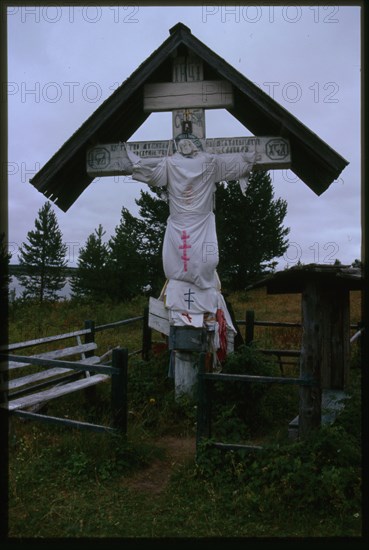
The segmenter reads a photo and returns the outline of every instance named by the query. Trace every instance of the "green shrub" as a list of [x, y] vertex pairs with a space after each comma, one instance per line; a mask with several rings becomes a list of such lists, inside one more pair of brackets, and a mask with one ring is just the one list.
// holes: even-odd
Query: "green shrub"
[[214, 447], [211, 440], [205, 441], [199, 446], [196, 473], [199, 479], [206, 479], [216, 486], [217, 490], [232, 494], [235, 490], [242, 503], [256, 514], [261, 513], [277, 517], [283, 514], [307, 513], [326, 515], [328, 509], [332, 515], [358, 518], [361, 507], [361, 430], [360, 377], [357, 373], [353, 378], [351, 385], [351, 398], [346, 401], [346, 406], [338, 416], [333, 425], [326, 425], [315, 431], [307, 440], [290, 443], [267, 445], [258, 451], [222, 451]]
[[[298, 394], [294, 387], [258, 383], [238, 382], [218, 382], [214, 384], [213, 397], [213, 432], [219, 437], [225, 437], [235, 442], [265, 433], [273, 426], [285, 420], [287, 429], [287, 423], [296, 415], [298, 408]], [[264, 356], [254, 348], [249, 346], [241, 346], [236, 353], [229, 355], [222, 369], [223, 373], [258, 375], [263, 376], [280, 377], [280, 372], [279, 368], [274, 362], [266, 361]]]

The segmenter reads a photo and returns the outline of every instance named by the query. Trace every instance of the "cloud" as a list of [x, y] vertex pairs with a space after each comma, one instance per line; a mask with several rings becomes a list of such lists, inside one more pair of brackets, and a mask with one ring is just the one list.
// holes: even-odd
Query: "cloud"
[[[288, 214], [284, 224], [291, 227], [290, 241], [301, 243], [306, 259], [314, 252], [308, 247], [337, 241], [339, 248], [338, 256], [346, 263], [360, 256], [360, 8], [354, 7], [316, 6], [274, 6], [122, 7], [40, 7], [12, 9], [9, 18], [9, 241], [19, 243], [23, 242], [46, 198], [28, 183], [31, 172], [44, 164], [98, 107], [169, 35], [169, 29], [180, 21], [189, 26], [193, 34], [239, 71], [250, 79], [348, 160], [350, 164], [326, 193], [318, 197], [293, 175], [273, 173], [276, 195], [288, 200]], [[109, 236], [119, 222], [122, 205], [137, 215], [136, 201], [143, 185], [106, 178], [102, 181], [94, 181], [66, 214], [55, 208], [65, 241], [83, 243], [101, 222]], [[225, 111], [207, 112], [206, 130], [208, 137], [249, 135], [248, 131]], [[167, 139], [171, 137], [171, 115], [167, 113], [152, 114], [132, 138], [136, 140]]]

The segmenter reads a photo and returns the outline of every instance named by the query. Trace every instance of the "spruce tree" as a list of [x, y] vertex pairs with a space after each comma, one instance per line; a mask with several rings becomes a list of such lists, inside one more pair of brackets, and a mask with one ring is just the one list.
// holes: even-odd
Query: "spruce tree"
[[242, 194], [237, 181], [224, 182], [217, 184], [216, 199], [216, 219], [220, 261], [218, 271], [223, 286], [233, 290], [242, 289], [266, 273], [273, 271], [275, 264], [275, 259], [283, 255], [288, 246], [287, 236], [290, 229], [283, 226], [283, 221], [287, 212], [287, 202], [281, 198], [275, 199], [271, 178], [268, 172], [256, 171], [250, 177], [249, 184], [244, 195]]
[[38, 212], [38, 217], [35, 221], [35, 229], [28, 232], [27, 236], [28, 242], [25, 242], [21, 245], [19, 255], [19, 262], [25, 273], [19, 276], [20, 283], [26, 288], [22, 295], [26, 298], [35, 298], [41, 303], [45, 300], [53, 300], [58, 299], [58, 292], [64, 287], [66, 280], [64, 269], [67, 263], [66, 257], [67, 251], [67, 246], [63, 243], [61, 231], [59, 227], [56, 215], [52, 209], [48, 200]]
[[[276, 258], [282, 256], [288, 245], [287, 236], [290, 230], [282, 225], [287, 211], [287, 202], [282, 199], [275, 199], [270, 175], [262, 170], [251, 174], [245, 197], [241, 191], [237, 181], [223, 182], [217, 185], [215, 211], [220, 260], [218, 270], [223, 287], [232, 290], [242, 289], [262, 275], [273, 270]], [[136, 230], [140, 235], [139, 249], [145, 261], [146, 271], [150, 278], [150, 283], [155, 293], [161, 288], [165, 279], [162, 267], [162, 244], [169, 210], [168, 204], [159, 198], [157, 194], [141, 191], [141, 198], [135, 201], [140, 207], [139, 213], [141, 217], [137, 222]]]
[[71, 280], [72, 297], [89, 297], [96, 301], [100, 301], [104, 300], [109, 292], [109, 268], [108, 264], [109, 260], [110, 252], [108, 245], [101, 240], [106, 233], [100, 223], [98, 227], [93, 233], [88, 236], [85, 246], [79, 249], [78, 267]]
[[161, 199], [158, 191], [153, 187], [153, 193], [141, 191], [141, 197], [135, 201], [139, 208], [141, 234], [140, 239], [140, 250], [145, 262], [147, 278], [147, 282], [150, 286], [153, 294], [159, 293], [165, 281], [162, 258], [162, 250], [164, 237], [167, 221], [169, 214], [169, 206], [167, 202]]
[[143, 228], [142, 221], [136, 218], [123, 206], [121, 213], [121, 220], [109, 242], [111, 252], [109, 260], [110, 276], [109, 292], [112, 298], [117, 301], [122, 300], [129, 299], [141, 292], [144, 285], [148, 284], [148, 275], [142, 249]]

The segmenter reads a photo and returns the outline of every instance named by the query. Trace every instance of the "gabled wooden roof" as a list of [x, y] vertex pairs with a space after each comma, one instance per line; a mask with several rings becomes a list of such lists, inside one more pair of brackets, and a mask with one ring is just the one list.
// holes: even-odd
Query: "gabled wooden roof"
[[266, 287], [268, 294], [279, 294], [302, 293], [308, 283], [314, 283], [318, 285], [323, 289], [333, 289], [338, 292], [344, 290], [362, 290], [364, 287], [364, 280], [361, 268], [357, 268], [347, 265], [313, 264], [299, 265], [274, 273], [247, 287], [249, 290], [262, 287]]
[[107, 99], [95, 111], [30, 181], [43, 194], [58, 205], [63, 211], [67, 211], [93, 179], [86, 174], [86, 149], [98, 143], [112, 143], [118, 141], [127, 141], [149, 116], [143, 109], [143, 88], [146, 83], [170, 82], [172, 78], [171, 58], [176, 55], [184, 55], [195, 54], [203, 60], [205, 80], [227, 80], [233, 85], [234, 105], [227, 110], [256, 136], [280, 136], [290, 139], [292, 161], [291, 170], [317, 194], [323, 193], [349, 163], [284, 108], [195, 37], [185, 25], [179, 23], [170, 30], [170, 37], [142, 63], [124, 83]]

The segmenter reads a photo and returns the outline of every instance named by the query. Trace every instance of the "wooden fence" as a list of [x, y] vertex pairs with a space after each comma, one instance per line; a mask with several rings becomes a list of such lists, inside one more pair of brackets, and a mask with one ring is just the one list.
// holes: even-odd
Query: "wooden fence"
[[[199, 360], [198, 385], [197, 435], [197, 447], [202, 440], [211, 438], [212, 385], [214, 381], [248, 383], [293, 385], [301, 387], [303, 394], [300, 400], [300, 436], [305, 437], [314, 429], [320, 425], [321, 417], [321, 394], [320, 381], [314, 376], [314, 372], [306, 372], [301, 374], [299, 378], [262, 376], [252, 375], [215, 373], [206, 372], [206, 353], [201, 353]], [[258, 446], [216, 442], [212, 445], [221, 449], [234, 449], [255, 450], [262, 449]]]
[[[35, 340], [13, 344], [0, 348], [0, 360], [27, 365], [37, 365], [56, 369], [73, 370], [73, 373], [60, 379], [61, 385], [52, 388], [46, 397], [50, 399], [84, 388], [88, 388], [101, 380], [111, 377], [111, 426], [104, 426], [62, 418], [53, 417], [11, 407], [9, 403], [2, 404], [0, 408], [20, 417], [84, 429], [99, 431], [127, 433], [127, 391], [128, 357], [140, 353], [143, 359], [148, 360], [152, 346], [152, 332], [148, 325], [148, 306], [143, 315], [102, 325], [96, 326], [94, 321], [88, 320], [82, 330], [71, 333], [41, 338]], [[203, 439], [211, 437], [211, 415], [212, 385], [213, 381], [270, 384], [296, 385], [300, 387], [299, 428], [300, 437], [304, 437], [321, 424], [322, 390], [318, 371], [314, 370], [309, 364], [302, 364], [299, 379], [284, 376], [278, 377], [215, 373], [205, 372], [205, 361], [206, 353], [199, 355], [197, 444]], [[95, 333], [131, 324], [143, 320], [142, 341], [142, 349], [130, 352], [120, 347], [114, 349], [97, 358], [92, 350], [96, 348]], [[84, 343], [79, 348], [87, 350], [82, 361], [62, 361], [54, 358], [61, 357], [60, 353], [67, 350], [59, 350], [33, 356], [21, 356], [8, 353], [31, 346], [53, 342], [67, 338], [84, 336]], [[256, 321], [254, 311], [246, 311], [245, 320], [235, 321], [239, 325], [246, 325], [245, 342], [249, 344], [254, 341], [254, 326], [301, 328], [301, 323], [293, 323], [262, 321]], [[263, 353], [277, 356], [281, 362], [281, 357], [300, 357], [300, 350], [290, 350], [260, 349]], [[33, 393], [50, 384], [50, 380], [16, 393], [16, 398], [31, 392], [35, 395], [31, 400], [36, 403], [39, 395]], [[219, 448], [235, 448], [256, 449], [260, 447], [222, 443], [214, 443]], [[74, 380], [81, 372], [96, 373], [89, 379], [79, 380], [68, 385], [69, 380]], [[360, 328], [351, 339], [353, 343], [364, 330], [356, 325], [350, 325], [354, 329]], [[102, 363], [111, 352], [112, 360]], [[54, 379], [52, 383], [59, 381]]]
[[[215, 373], [207, 372], [205, 368], [206, 360], [206, 354], [202, 353], [199, 360], [198, 387], [197, 445], [197, 449], [200, 442], [211, 437], [212, 386], [215, 381], [228, 382], [233, 381], [248, 383], [294, 385], [300, 387], [299, 414], [289, 425], [294, 424], [294, 429], [298, 428], [299, 437], [303, 439], [320, 426], [323, 419], [327, 418], [330, 423], [342, 406], [343, 401], [348, 397], [344, 391], [336, 391], [322, 388], [320, 367], [309, 361], [300, 361], [300, 378], [293, 378], [284, 376], [278, 377]], [[236, 320], [237, 325], [245, 325], [245, 344], [250, 345], [254, 340], [254, 326], [281, 328], [303, 328], [301, 323], [263, 321], [255, 321], [255, 314], [253, 310], [247, 310], [244, 320]], [[256, 348], [264, 354], [277, 356], [282, 374], [283, 370], [282, 365], [284, 357], [300, 358], [302, 350], [289, 350]], [[229, 449], [260, 450], [260, 446], [218, 442], [213, 442], [212, 445], [220, 449]], [[354, 343], [361, 335], [364, 329], [360, 324], [351, 324], [349, 329], [357, 331], [350, 339], [350, 344]], [[322, 409], [327, 409], [322, 417]]]
[[0, 360], [7, 360], [10, 356], [12, 361], [32, 365], [47, 367], [55, 369], [64, 369], [73, 370], [79, 374], [84, 371], [97, 373], [84, 379], [53, 386], [53, 387], [45, 392], [30, 393], [22, 399], [26, 407], [53, 399], [88, 387], [92, 384], [102, 382], [111, 376], [111, 426], [106, 426], [41, 414], [16, 408], [16, 403], [20, 398], [3, 403], [1, 407], [13, 415], [32, 420], [99, 432], [127, 433], [127, 388], [128, 366], [128, 349], [117, 348], [112, 351], [112, 366], [96, 364], [88, 365], [78, 362], [35, 358], [31, 357], [0, 354]]
[[[303, 325], [300, 323], [256, 320], [254, 310], [247, 310], [245, 316], [245, 320], [237, 320], [236, 323], [240, 326], [245, 326], [244, 340], [245, 344], [249, 345], [253, 343], [255, 339], [255, 327], [287, 328], [292, 328], [301, 329]], [[282, 375], [283, 373], [283, 364], [296, 364], [296, 362], [290, 362], [284, 358], [293, 358], [298, 359], [301, 355], [301, 349], [274, 349], [256, 348], [265, 355], [276, 356]], [[351, 344], [359, 338], [364, 330], [360, 323], [356, 324], [351, 324], [349, 329], [356, 331], [350, 339]]]
[[[147, 324], [148, 312], [146, 307], [143, 315], [103, 325], [96, 326], [94, 321], [90, 320], [85, 321], [84, 329], [67, 333], [11, 344], [0, 347], [0, 361], [12, 368], [21, 368], [33, 365], [44, 367], [42, 372], [24, 376], [15, 380], [8, 381], [8, 369], [2, 368], [0, 373], [3, 380], [1, 390], [2, 397], [1, 410], [13, 415], [32, 420], [97, 431], [127, 433], [127, 391], [128, 357], [140, 353], [144, 359], [148, 359], [151, 343], [151, 332]], [[93, 390], [100, 383], [111, 377], [111, 426], [106, 426], [40, 414], [26, 409], [46, 402], [52, 399], [83, 389], [87, 392]], [[120, 347], [110, 350], [100, 357], [93, 355], [96, 348], [95, 333], [111, 329], [115, 329], [138, 321], [144, 321], [142, 349], [130, 352]], [[77, 338], [78, 345], [30, 356], [12, 354], [18, 350], [45, 344], [50, 344], [71, 338]], [[59, 360], [61, 357], [80, 354], [83, 359], [76, 361]], [[14, 390], [9, 394], [9, 386], [14, 386]], [[84, 336], [84, 345], [79, 339]], [[106, 359], [111, 355], [111, 361]], [[82, 373], [85, 377], [80, 379]]]

